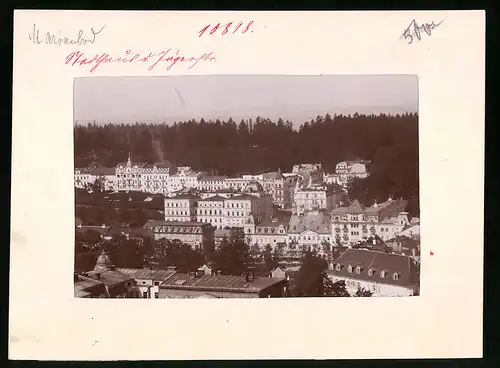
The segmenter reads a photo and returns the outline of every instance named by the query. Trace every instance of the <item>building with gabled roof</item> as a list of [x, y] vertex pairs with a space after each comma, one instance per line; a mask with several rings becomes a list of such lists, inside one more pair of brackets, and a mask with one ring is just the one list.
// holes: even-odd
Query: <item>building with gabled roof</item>
[[90, 285], [89, 279], [93, 280], [93, 284], [96, 288], [99, 283], [103, 284], [105, 292], [103, 296], [98, 297], [121, 298], [134, 297], [130, 294], [135, 285], [133, 277], [118, 271], [112, 263], [110, 255], [103, 249], [101, 254], [97, 258], [95, 266], [93, 270], [82, 273], [78, 279], [75, 277], [75, 295], [79, 290], [81, 297], [90, 297], [82, 294], [79, 282], [86, 281]]
[[178, 240], [189, 245], [195, 249], [206, 249], [207, 247], [212, 248], [214, 245], [214, 229], [210, 224], [197, 222], [148, 220], [143, 227], [153, 232], [155, 240], [165, 239], [172, 240]]
[[403, 200], [394, 200], [391, 198], [380, 204], [376, 203], [369, 207], [363, 206], [358, 200], [354, 200], [349, 206], [339, 207], [331, 211], [332, 227], [333, 236], [336, 243], [345, 244], [353, 244], [361, 242], [367, 239], [371, 236], [376, 235], [385, 240], [390, 239], [407, 227], [410, 222], [410, 215], [406, 211], [407, 201]]
[[168, 279], [160, 285], [160, 298], [202, 298], [208, 294], [210, 298], [278, 298], [286, 296], [287, 284], [287, 280], [282, 278], [264, 277], [255, 277], [251, 274], [247, 274], [242, 276], [218, 275], [207, 275], [202, 271], [198, 272], [178, 273]]
[[173, 269], [165, 270], [152, 270], [148, 268], [140, 269], [122, 268], [118, 268], [116, 270], [132, 277], [133, 277], [136, 287], [129, 293], [136, 298], [159, 298], [159, 285], [177, 272]]
[[346, 282], [347, 291], [352, 295], [360, 288], [373, 292], [373, 296], [411, 296], [419, 294], [420, 275], [419, 264], [409, 256], [359, 249], [348, 249], [330, 264], [327, 274], [334, 282], [342, 280]]

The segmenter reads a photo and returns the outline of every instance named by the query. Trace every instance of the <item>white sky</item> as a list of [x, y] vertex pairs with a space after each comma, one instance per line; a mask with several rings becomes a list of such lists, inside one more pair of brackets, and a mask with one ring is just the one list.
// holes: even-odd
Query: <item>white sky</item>
[[417, 76], [406, 75], [304, 76], [264, 75], [205, 75], [201, 76], [135, 77], [95, 77], [74, 79], [74, 118], [76, 122], [86, 123], [94, 120], [98, 123], [118, 122], [132, 123], [138, 120], [155, 122], [196, 119], [227, 119], [231, 117], [237, 122], [242, 119], [255, 118], [259, 115], [264, 118], [291, 120], [296, 126], [311, 118], [328, 113], [401, 113], [418, 111], [418, 83]]

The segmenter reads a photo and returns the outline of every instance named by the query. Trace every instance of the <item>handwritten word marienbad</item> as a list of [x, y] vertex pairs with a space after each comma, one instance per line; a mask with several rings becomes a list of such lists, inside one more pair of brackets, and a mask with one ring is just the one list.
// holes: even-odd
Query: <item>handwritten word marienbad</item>
[[255, 21], [251, 21], [246, 24], [242, 22], [230, 22], [226, 24], [221, 25], [221, 23], [218, 23], [215, 25], [208, 24], [198, 32], [200, 38], [206, 31], [210, 29], [210, 31], [205, 35], [209, 35], [218, 34], [225, 35], [228, 33], [234, 34], [239, 31], [243, 34], [254, 31], [251, 28], [254, 22]]
[[97, 35], [101, 33], [105, 27], [105, 25], [98, 30], [91, 28], [85, 32], [84, 30], [80, 29], [74, 37], [69, 37], [62, 34], [60, 30], [58, 35], [50, 32], [42, 32], [42, 35], [40, 35], [40, 31], [34, 23], [33, 25], [33, 30], [29, 34], [29, 39], [35, 44], [50, 44], [58, 46], [65, 45], [84, 45], [88, 43], [95, 43]]
[[149, 65], [148, 70], [151, 71], [159, 64], [166, 64], [166, 70], [169, 70], [176, 65], [180, 64], [184, 64], [188, 65], [188, 69], [192, 68], [200, 62], [216, 62], [215, 52], [211, 52], [196, 56], [187, 56], [179, 54], [180, 50], [173, 52], [172, 49], [163, 50], [156, 53], [150, 53], [146, 55], [142, 55], [138, 53], [133, 53], [130, 49], [126, 51], [124, 56], [116, 57], [110, 55], [106, 53], [98, 54], [92, 57], [86, 55], [80, 51], [70, 53], [66, 58], [65, 64], [73, 66], [92, 66], [89, 72], [93, 72], [102, 64], [123, 64], [140, 63]]

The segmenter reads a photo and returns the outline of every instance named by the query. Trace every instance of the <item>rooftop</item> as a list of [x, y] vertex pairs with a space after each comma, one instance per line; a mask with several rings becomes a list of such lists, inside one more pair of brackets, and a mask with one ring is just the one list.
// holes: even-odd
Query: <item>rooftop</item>
[[87, 275], [95, 280], [102, 282], [105, 286], [111, 287], [128, 281], [132, 281], [134, 278], [129, 275], [127, 275], [116, 270], [110, 270], [106, 271], [91, 271], [87, 272]]
[[215, 196], [208, 197], [204, 199], [199, 200], [205, 202], [216, 201], [223, 201], [228, 199], [218, 195], [213, 195]]
[[92, 175], [99, 176], [106, 176], [115, 175], [115, 168], [102, 167], [98, 167], [94, 169], [93, 169], [91, 173]]
[[228, 177], [224, 176], [204, 176], [199, 179], [198, 178], [198, 182], [210, 182], [223, 181]]
[[[328, 270], [329, 274], [355, 279], [406, 287], [411, 287], [418, 284], [419, 272], [419, 268], [413, 259], [408, 256], [393, 254], [368, 250], [348, 249], [333, 261], [333, 270]], [[384, 279], [380, 276], [381, 270], [387, 273]], [[338, 264], [342, 265], [340, 272], [334, 267]], [[360, 275], [356, 273], [357, 265], [361, 267]], [[393, 278], [393, 273], [397, 273], [399, 277], [396, 281]], [[352, 273], [347, 271], [350, 264], [353, 268]], [[368, 275], [370, 268], [373, 272], [373, 276]]]
[[212, 226], [208, 223], [197, 222], [179, 221], [174, 221], [154, 220], [148, 220], [144, 225], [144, 227], [165, 226], [171, 226], [192, 227], [205, 227]]
[[193, 194], [185, 193], [181, 194], [179, 194], [175, 196], [167, 198], [164, 199], [167, 200], [183, 200], [187, 199], [198, 200], [199, 198], [199, 197]]
[[203, 275], [189, 279], [189, 275], [184, 273], [177, 273], [168, 279], [159, 286], [161, 288], [191, 289], [209, 291], [214, 290], [240, 292], [257, 293], [279, 282], [283, 282], [283, 278], [277, 278], [267, 277], [257, 278], [247, 282], [245, 276], [213, 275]]
[[159, 270], [141, 269], [121, 268], [117, 268], [117, 271], [130, 276], [136, 279], [145, 279], [157, 281], [164, 281], [176, 273], [172, 270]]
[[288, 232], [294, 234], [298, 234], [304, 232], [302, 231], [311, 230], [318, 233], [331, 233], [331, 220], [329, 215], [319, 212], [321, 213], [306, 213], [303, 215], [291, 215], [289, 223]]

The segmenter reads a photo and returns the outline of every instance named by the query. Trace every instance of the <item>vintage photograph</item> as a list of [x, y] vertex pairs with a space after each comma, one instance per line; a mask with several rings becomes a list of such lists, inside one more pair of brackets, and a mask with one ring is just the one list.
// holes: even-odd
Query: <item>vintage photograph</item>
[[202, 75], [196, 76], [140, 77], [95, 77], [74, 79], [74, 149], [75, 239], [74, 295], [78, 298], [285, 298], [318, 297], [399, 297], [418, 296], [420, 288], [420, 253], [418, 79], [415, 75]]

